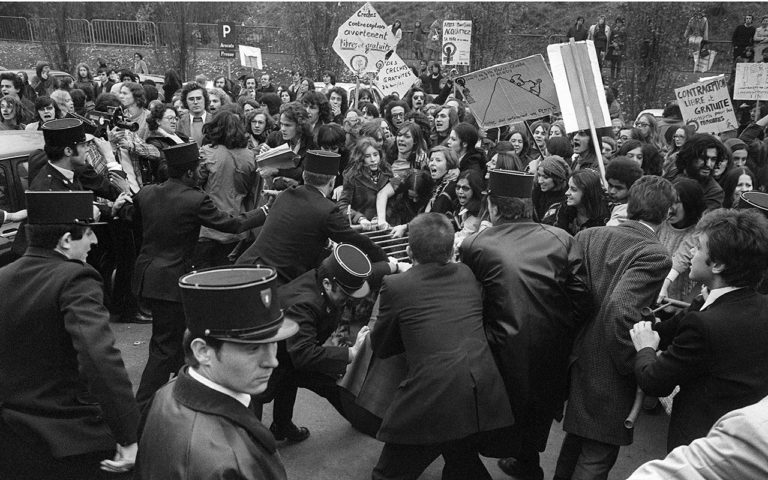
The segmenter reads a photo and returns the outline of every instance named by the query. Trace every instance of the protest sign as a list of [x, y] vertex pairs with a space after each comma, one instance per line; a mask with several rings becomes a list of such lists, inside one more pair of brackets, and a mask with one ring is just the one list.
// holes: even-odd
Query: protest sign
[[388, 60], [386, 60], [383, 67], [379, 72], [376, 80], [376, 84], [385, 96], [395, 92], [402, 98], [418, 78], [413, 73], [412, 69], [401, 59], [397, 53], [393, 53]]
[[768, 63], [736, 63], [736, 69], [733, 98], [736, 100], [768, 100]]
[[240, 44], [239, 49], [240, 62], [242, 66], [252, 68], [259, 69], [263, 69], [262, 56], [260, 48], [241, 45]]
[[339, 27], [337, 35], [333, 43], [333, 49], [341, 57], [344, 62], [354, 73], [359, 74], [367, 72], [376, 72], [384, 66], [385, 56], [392, 48], [386, 24], [376, 11], [370, 4], [366, 3]]
[[[550, 45], [547, 49], [550, 65], [565, 126], [568, 133], [590, 129], [588, 109], [591, 113], [595, 128], [607, 127], [612, 126], [596, 53], [593, 41], [574, 42], [574, 44], [566, 43]], [[583, 77], [583, 87], [578, 75], [580, 70]]]
[[442, 65], [470, 65], [470, 56], [471, 40], [472, 22], [463, 20], [451, 21], [447, 20], [443, 22], [443, 28], [442, 35], [443, 39], [442, 50]]
[[460, 77], [456, 81], [457, 87], [464, 96], [480, 126], [484, 128], [493, 128], [548, 115], [559, 111], [554, 83], [542, 55], [539, 54], [476, 71]]
[[704, 133], [717, 134], [730, 130], [735, 130], [739, 127], [728, 92], [725, 76], [723, 75], [704, 82], [699, 82], [674, 90], [685, 124], [692, 126], [696, 133]]

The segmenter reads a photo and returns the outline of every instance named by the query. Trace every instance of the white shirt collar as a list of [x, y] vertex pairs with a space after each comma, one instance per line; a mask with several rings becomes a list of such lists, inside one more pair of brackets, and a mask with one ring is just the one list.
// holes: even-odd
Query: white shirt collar
[[720, 297], [726, 294], [745, 287], [736, 287], [728, 286], [714, 289], [710, 291], [705, 301], [700, 310], [702, 311], [716, 301]]
[[70, 170], [62, 168], [54, 164], [49, 161], [49, 164], [67, 178], [68, 181], [73, 182], [74, 178], [74, 172]]
[[251, 396], [247, 394], [239, 392], [236, 392], [226, 387], [220, 385], [206, 378], [197, 372], [194, 368], [190, 367], [188, 371], [191, 377], [211, 389], [219, 392], [231, 397], [247, 407], [250, 405], [251, 400]]

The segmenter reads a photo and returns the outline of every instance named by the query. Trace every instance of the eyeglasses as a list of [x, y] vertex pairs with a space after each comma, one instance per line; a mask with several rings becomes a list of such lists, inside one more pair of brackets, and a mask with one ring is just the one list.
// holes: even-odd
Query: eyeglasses
[[650, 125], [649, 123], [643, 122], [637, 122], [633, 125], [636, 127], [649, 127]]
[[163, 119], [169, 121], [178, 121], [179, 119], [179, 117], [173, 116], [164, 116]]
[[456, 185], [455, 189], [458, 191], [459, 190], [464, 191], [466, 192], [471, 190], [471, 186], [467, 185]]
[[194, 103], [203, 102], [204, 98], [202, 97], [188, 97], [186, 101]]

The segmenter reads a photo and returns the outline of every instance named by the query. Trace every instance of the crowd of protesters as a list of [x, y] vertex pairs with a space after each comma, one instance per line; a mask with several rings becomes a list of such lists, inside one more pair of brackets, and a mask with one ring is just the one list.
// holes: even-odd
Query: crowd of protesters
[[[611, 88], [605, 88], [613, 127], [567, 132], [561, 117], [548, 116], [499, 128], [480, 129], [468, 104], [436, 59], [438, 23], [413, 35], [420, 79], [401, 97], [364, 85], [353, 95], [336, 83], [336, 72], [324, 71], [318, 83], [302, 71], [292, 71], [289, 84], [276, 83], [270, 75], [182, 79], [176, 71], [167, 70], [162, 88], [137, 76], [149, 70], [140, 53], [131, 71], [77, 64], [71, 85], [54, 78], [49, 63], [39, 62], [34, 80], [12, 73], [0, 73], [0, 129], [42, 130], [47, 147], [29, 157], [30, 191], [90, 191], [96, 197], [92, 230], [59, 229], [42, 242], [40, 212], [28, 215], [28, 236], [18, 234], [14, 251], [23, 258], [0, 271], [0, 286], [7, 288], [24, 275], [28, 258], [57, 254], [92, 265], [108, 285], [97, 294], [91, 320], [109, 331], [102, 295], [114, 321], [154, 323], [148, 361], [136, 397], [106, 409], [118, 452], [100, 468], [120, 472], [130, 468], [139, 451], [139, 478], [164, 478], [158, 423], [173, 418], [176, 426], [191, 420], [174, 401], [192, 410], [217, 415], [219, 393], [239, 402], [220, 415], [250, 434], [235, 439], [215, 430], [216, 441], [236, 444], [233, 462], [219, 456], [208, 464], [169, 454], [182, 470], [229, 469], [246, 478], [286, 478], [274, 441], [303, 441], [310, 431], [291, 422], [297, 388], [309, 388], [323, 396], [357, 428], [386, 442], [372, 478], [415, 478], [440, 454], [446, 459], [445, 478], [490, 478], [477, 453], [498, 458], [501, 469], [516, 479], [543, 479], [539, 461], [553, 420], [562, 420], [566, 434], [554, 478], [607, 478], [621, 447], [632, 443], [632, 431], [624, 428], [639, 386], [647, 395], [647, 409], [678, 386], [668, 438], [669, 451], [702, 438], [721, 416], [768, 396], [768, 304], [761, 294], [768, 261], [768, 222], [759, 214], [768, 185], [768, 108], [753, 109], [737, 130], [713, 135], [692, 132], [673, 101], [659, 118], [647, 113], [627, 122]], [[0, 461], [2, 478], [77, 478], [110, 448], [102, 442], [67, 448], [58, 444], [75, 428], [63, 421], [54, 427], [24, 428], [57, 408], [42, 404], [18, 373], [7, 377], [9, 345], [22, 346], [11, 318], [34, 318], [36, 310], [17, 295], [0, 302], [0, 386], [0, 444], [26, 461]], [[235, 266], [273, 267], [277, 287], [254, 294], [275, 328], [258, 338], [229, 324], [212, 329], [201, 328], [218, 312], [192, 311], [178, 279], [194, 270]], [[568, 36], [593, 39], [600, 61], [612, 59], [611, 76], [616, 77], [624, 47], [623, 18], [608, 28], [604, 16], [588, 29], [580, 16]], [[258, 388], [230, 381], [247, 368], [218, 353], [251, 344], [260, 356]], [[412, 268], [390, 258], [363, 233], [389, 229], [394, 237], [407, 235]], [[343, 390], [335, 381], [366, 347], [374, 350], [362, 388]], [[262, 404], [275, 401], [274, 422], [268, 431], [259, 423]], [[83, 306], [61, 313], [74, 339]], [[386, 371], [396, 357], [407, 358], [406, 380]], [[73, 365], [90, 349], [75, 341], [75, 353], [56, 352]], [[138, 442], [138, 409], [142, 409], [152, 435]], [[640, 311], [661, 304], [655, 330]], [[282, 164], [269, 164], [270, 152], [288, 152]], [[290, 324], [269, 308], [279, 298]], [[110, 387], [93, 393], [101, 403], [110, 402]], [[181, 368], [172, 397], [165, 382]], [[25, 214], [3, 212], [2, 220], [20, 220]], [[118, 373], [124, 368], [112, 351], [110, 361]], [[738, 332], [728, 331], [728, 321], [738, 322]], [[378, 398], [365, 400], [372, 387]], [[731, 478], [749, 478], [736, 470]]]

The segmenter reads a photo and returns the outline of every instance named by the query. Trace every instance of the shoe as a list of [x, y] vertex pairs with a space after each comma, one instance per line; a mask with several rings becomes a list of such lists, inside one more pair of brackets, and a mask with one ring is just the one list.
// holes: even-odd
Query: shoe
[[543, 469], [538, 465], [519, 463], [516, 458], [511, 457], [498, 460], [498, 467], [506, 474], [517, 480], [543, 480], [544, 476]]
[[152, 323], [153, 319], [151, 314], [146, 314], [140, 311], [139, 311], [127, 322], [129, 323], [144, 324], [148, 324]]
[[310, 435], [309, 430], [305, 427], [299, 427], [291, 422], [287, 428], [278, 428], [274, 422], [270, 427], [270, 431], [277, 441], [281, 441], [286, 440], [291, 443], [297, 443], [306, 440]]

